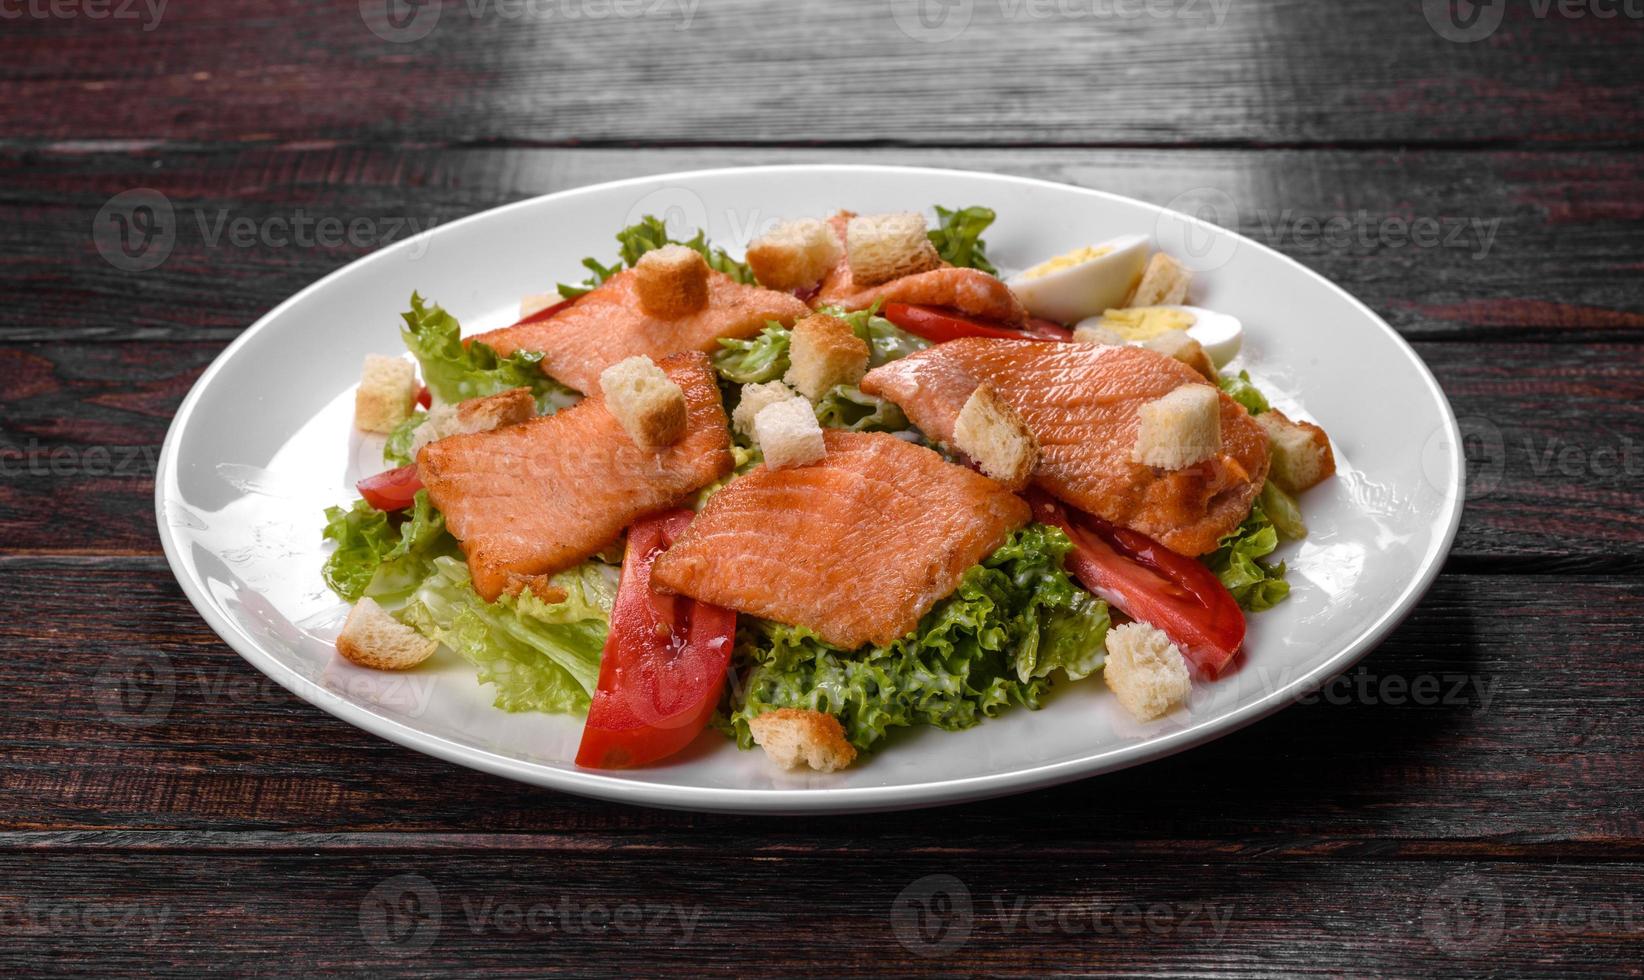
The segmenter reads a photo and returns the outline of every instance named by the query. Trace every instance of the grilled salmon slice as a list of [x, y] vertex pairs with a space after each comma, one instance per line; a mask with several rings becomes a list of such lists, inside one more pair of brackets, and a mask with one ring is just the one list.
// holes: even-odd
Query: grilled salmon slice
[[476, 591], [488, 601], [528, 586], [546, 599], [545, 577], [580, 562], [612, 543], [635, 518], [651, 511], [675, 505], [732, 470], [727, 421], [713, 372], [704, 353], [689, 351], [662, 360], [661, 366], [686, 394], [689, 428], [680, 442], [654, 453], [637, 447], [598, 397], [587, 399], [558, 413], [483, 433], [453, 436], [427, 445], [417, 456], [418, 475], [465, 552]]
[[1185, 384], [1206, 384], [1205, 378], [1180, 362], [1142, 348], [964, 338], [934, 347], [871, 371], [860, 384], [863, 391], [895, 401], [915, 425], [936, 440], [951, 445], [956, 417], [975, 388], [985, 382], [1015, 409], [1039, 442], [1041, 454], [1032, 482], [1062, 500], [1110, 522], [1136, 530], [1187, 556], [1207, 553], [1243, 521], [1266, 478], [1270, 463], [1266, 437], [1248, 413], [1224, 393], [1221, 398], [1222, 453], [1203, 463], [1176, 471], [1158, 470], [1130, 459], [1139, 426], [1138, 407]]
[[653, 582], [661, 589], [786, 624], [808, 627], [832, 645], [851, 651], [867, 643], [887, 645], [913, 630], [926, 612], [955, 589], [965, 572], [993, 552], [1031, 516], [1026, 503], [984, 476], [944, 461], [937, 453], [888, 435], [827, 430], [825, 459], [807, 467], [773, 470], [760, 466], [713, 495], [683, 536], [654, 564]]
[[631, 356], [645, 355], [656, 361], [679, 351], [715, 352], [721, 338], [744, 339], [759, 333], [770, 320], [788, 325], [811, 310], [792, 295], [741, 284], [722, 273], [710, 270], [708, 306], [698, 312], [672, 320], [653, 317], [642, 309], [635, 285], [635, 272], [627, 269], [578, 299], [573, 305], [541, 322], [518, 325], [474, 336], [506, 357], [520, 350], [541, 352], [544, 373], [585, 394], [597, 393], [599, 374], [608, 366]]
[[[850, 310], [866, 309], [876, 302], [891, 302], [952, 308], [977, 317], [1011, 326], [1021, 326], [1029, 315], [1008, 287], [996, 277], [975, 269], [948, 267], [906, 276], [874, 287], [858, 287], [853, 280], [847, 256], [843, 256], [824, 279], [812, 302], [816, 306], [837, 306]], [[846, 226], [854, 213], [841, 211], [828, 222], [843, 246]]]

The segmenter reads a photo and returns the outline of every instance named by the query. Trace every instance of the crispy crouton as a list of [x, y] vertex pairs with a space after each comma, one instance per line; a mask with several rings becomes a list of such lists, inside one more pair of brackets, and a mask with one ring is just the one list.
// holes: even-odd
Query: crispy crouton
[[838, 262], [842, 249], [837, 236], [825, 222], [817, 219], [803, 219], [780, 224], [750, 244], [745, 258], [761, 286], [774, 290], [793, 291], [808, 289], [819, 283]]
[[519, 318], [524, 319], [561, 302], [563, 298], [557, 294], [531, 294], [521, 298], [519, 313]]
[[776, 402], [792, 400], [799, 397], [787, 384], [781, 381], [773, 381], [767, 383], [746, 385], [742, 387], [739, 401], [732, 415], [734, 429], [751, 438], [754, 436], [754, 420], [762, 409]]
[[639, 448], [656, 451], [678, 442], [684, 436], [687, 426], [687, 404], [683, 390], [650, 358], [640, 355], [619, 361], [601, 372], [599, 382], [606, 407]]
[[860, 287], [874, 286], [909, 275], [933, 270], [942, 266], [942, 259], [929, 239], [925, 218], [913, 211], [853, 217], [848, 222], [846, 234], [846, 250], [853, 282]]
[[846, 740], [843, 727], [834, 715], [812, 710], [782, 708], [764, 712], [748, 721], [755, 742], [764, 749], [770, 759], [785, 769], [809, 768], [823, 772], [833, 772], [848, 767], [856, 758], [856, 749]]
[[1290, 493], [1301, 493], [1333, 475], [1337, 467], [1327, 434], [1319, 426], [1309, 423], [1292, 421], [1281, 412], [1273, 410], [1255, 416], [1255, 420], [1267, 434], [1272, 458], [1270, 477], [1280, 488]]
[[1116, 332], [1109, 328], [1094, 324], [1077, 326], [1073, 333], [1073, 341], [1077, 343], [1107, 346], [1122, 346], [1126, 343], [1125, 339]]
[[1191, 274], [1169, 255], [1158, 251], [1151, 258], [1141, 279], [1126, 305], [1132, 307], [1174, 306], [1185, 303], [1191, 281]]
[[802, 466], [818, 461], [826, 455], [826, 449], [822, 431], [811, 406], [805, 399], [795, 398], [770, 404], [759, 411], [755, 418], [755, 439], [764, 457], [766, 466], [772, 470]]
[[418, 389], [414, 367], [403, 359], [372, 354], [365, 358], [361, 382], [356, 392], [355, 426], [362, 431], [388, 434], [411, 416]]
[[1191, 383], [1183, 385], [1164, 396], [1141, 406], [1138, 410], [1140, 425], [1131, 458], [1139, 463], [1168, 470], [1178, 470], [1210, 458], [1218, 452], [1221, 443], [1220, 420], [1220, 395], [1212, 386]]
[[955, 421], [954, 436], [956, 447], [977, 464], [984, 474], [1013, 490], [1024, 487], [1038, 462], [1038, 447], [1034, 436], [1014, 409], [986, 385], [979, 385], [965, 403]]
[[529, 388], [519, 387], [487, 396], [466, 400], [455, 405], [436, 405], [428, 412], [427, 417], [415, 430], [411, 445], [412, 458], [427, 444], [450, 436], [482, 432], [525, 421], [536, 415], [536, 402]]
[[784, 378], [787, 383], [813, 402], [819, 401], [837, 384], [854, 384], [861, 380], [867, 369], [869, 358], [869, 347], [845, 321], [823, 314], [814, 314], [797, 321], [792, 329], [790, 344], [790, 367]]
[[402, 670], [416, 666], [431, 657], [439, 644], [395, 619], [370, 598], [362, 598], [349, 613], [343, 629], [336, 641], [336, 648], [343, 657], [360, 666], [380, 670]]
[[1180, 651], [1162, 631], [1146, 623], [1134, 622], [1111, 629], [1106, 638], [1107, 656], [1103, 671], [1106, 682], [1121, 703], [1138, 721], [1147, 722], [1162, 716], [1187, 697], [1191, 690], [1191, 680], [1186, 662]]
[[1169, 330], [1151, 339], [1144, 344], [1146, 348], [1165, 355], [1186, 364], [1213, 383], [1219, 381], [1214, 363], [1200, 343], [1181, 330]]
[[708, 266], [702, 256], [691, 248], [680, 245], [667, 245], [644, 253], [635, 266], [635, 285], [641, 306], [647, 314], [664, 319], [677, 319], [701, 310], [708, 305]]

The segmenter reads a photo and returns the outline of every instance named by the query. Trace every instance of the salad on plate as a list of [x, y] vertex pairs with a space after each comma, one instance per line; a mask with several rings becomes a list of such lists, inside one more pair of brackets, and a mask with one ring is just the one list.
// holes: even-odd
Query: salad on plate
[[834, 771], [866, 760], [900, 727], [969, 728], [1005, 710], [1035, 709], [1058, 684], [1102, 684], [1142, 724], [1185, 710], [1190, 689], [1236, 669], [1249, 614], [1282, 603], [1290, 589], [1274, 550], [1307, 534], [1296, 497], [1335, 472], [1325, 431], [1273, 409], [1245, 372], [1230, 371], [1244, 331], [1236, 317], [1194, 305], [1192, 274], [1142, 235], [1099, 240], [1001, 279], [981, 237], [996, 217], [989, 208], [935, 208], [935, 227], [917, 212], [793, 219], [772, 227], [736, 259], [698, 234], [679, 241], [654, 217], [619, 232], [616, 260], [585, 259], [586, 279], [522, 301], [518, 323], [470, 337], [440, 305], [413, 293], [399, 333], [410, 356], [370, 355], [355, 397], [355, 428], [382, 443], [383, 471], [358, 482], [359, 500], [326, 511], [324, 582], [352, 607], [335, 643], [340, 656], [367, 669], [410, 671], [437, 655], [462, 657], [493, 692], [497, 710], [568, 714], [585, 719], [576, 764], [602, 770], [661, 764], [712, 729], [784, 767]]

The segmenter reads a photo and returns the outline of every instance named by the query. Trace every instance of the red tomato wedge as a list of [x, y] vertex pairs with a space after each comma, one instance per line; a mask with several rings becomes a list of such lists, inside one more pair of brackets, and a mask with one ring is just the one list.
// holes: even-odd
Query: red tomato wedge
[[416, 398], [416, 403], [425, 409], [431, 408], [432, 402], [432, 397], [430, 389], [426, 385], [420, 386]]
[[1086, 587], [1131, 618], [1154, 626], [1166, 633], [1201, 673], [1212, 678], [1225, 668], [1242, 645], [1247, 630], [1243, 612], [1215, 574], [1197, 560], [1176, 553], [1141, 534], [1070, 509], [1037, 491], [1029, 495], [1037, 519], [1067, 532], [1075, 547], [1066, 560], [1069, 568]]
[[1024, 328], [1018, 329], [969, 317], [955, 311], [939, 307], [892, 303], [887, 303], [881, 312], [882, 316], [901, 329], [935, 343], [940, 343], [967, 337], [1068, 342], [1072, 332], [1048, 320], [1030, 319]]
[[398, 511], [412, 506], [417, 492], [423, 488], [416, 466], [412, 464], [378, 474], [360, 481], [356, 485], [358, 492], [374, 508], [386, 511]]
[[678, 509], [640, 519], [631, 528], [598, 681], [576, 759], [578, 766], [605, 769], [641, 766], [666, 758], [685, 748], [705, 728], [721, 696], [734, 644], [736, 612], [685, 598], [657, 593], [649, 586], [653, 561], [690, 525], [694, 512]]

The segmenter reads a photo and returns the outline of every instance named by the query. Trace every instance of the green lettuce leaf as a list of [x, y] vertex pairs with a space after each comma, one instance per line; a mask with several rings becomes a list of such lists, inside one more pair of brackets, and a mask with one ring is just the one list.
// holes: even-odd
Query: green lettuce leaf
[[406, 326], [401, 332], [406, 345], [421, 364], [423, 381], [435, 398], [443, 403], [455, 403], [517, 387], [530, 387], [537, 401], [539, 412], [550, 412], [574, 400], [575, 393], [547, 376], [540, 369], [541, 353], [520, 351], [505, 358], [499, 357], [491, 347], [481, 342], [463, 343], [458, 320], [436, 304], [431, 309], [417, 293], [412, 294], [410, 311], [402, 315]]
[[384, 445], [383, 456], [385, 462], [394, 467], [410, 465], [414, 460], [411, 451], [412, 440], [418, 427], [427, 420], [427, 412], [414, 412], [390, 433]]
[[997, 270], [988, 260], [985, 254], [985, 244], [980, 236], [997, 219], [993, 209], [975, 206], [952, 210], [937, 205], [938, 228], [928, 233], [930, 239], [943, 259], [954, 266], [973, 268], [996, 276]]
[[325, 582], [337, 595], [352, 603], [367, 595], [380, 601], [394, 601], [411, 593], [431, 571], [434, 559], [456, 552], [456, 543], [446, 532], [443, 516], [432, 506], [426, 491], [419, 491], [409, 514], [398, 521], [360, 499], [349, 508], [333, 507], [326, 510], [327, 525], [322, 536], [338, 545], [321, 570]]
[[1251, 611], [1261, 611], [1271, 608], [1287, 597], [1291, 586], [1285, 581], [1286, 568], [1283, 563], [1271, 565], [1261, 560], [1273, 552], [1279, 543], [1278, 532], [1259, 498], [1244, 522], [1234, 531], [1220, 539], [1218, 549], [1202, 559], [1217, 575], [1242, 608]]
[[576, 298], [597, 287], [625, 268], [632, 268], [646, 252], [671, 244], [685, 245], [701, 254], [711, 268], [727, 275], [742, 284], [753, 284], [755, 279], [749, 266], [733, 259], [722, 249], [712, 246], [707, 242], [704, 231], [699, 230], [692, 239], [681, 241], [668, 237], [665, 220], [646, 215], [639, 222], [620, 231], [615, 236], [619, 244], [619, 259], [614, 265], [606, 266], [593, 258], [585, 258], [581, 264], [592, 273], [582, 283], [575, 285], [559, 284], [558, 290], [563, 298]]
[[[791, 330], [773, 321], [767, 325], [758, 336], [744, 340], [724, 339], [719, 341], [721, 349], [713, 355], [714, 368], [723, 380], [736, 384], [763, 383], [780, 379], [788, 371]], [[851, 312], [833, 307], [822, 307], [819, 312], [836, 317], [849, 324], [857, 335], [870, 345], [870, 369], [930, 347], [929, 342], [904, 331], [877, 314], [878, 303], [873, 308]]]
[[745, 618], [737, 639], [742, 672], [728, 697], [728, 725], [744, 748], [753, 744], [747, 721], [769, 709], [792, 706], [824, 711], [839, 717], [852, 744], [869, 749], [895, 727], [928, 724], [949, 730], [969, 728], [1013, 703], [1037, 708], [1055, 670], [1077, 679], [1099, 669], [1105, 658], [1108, 607], [1074, 585], [1061, 565], [1070, 544], [1061, 531], [1035, 524], [1017, 533], [991, 557], [968, 571], [955, 593], [928, 613], [914, 632], [890, 645], [847, 652], [826, 644], [809, 630]]
[[1305, 538], [1308, 532], [1302, 517], [1298, 502], [1292, 496], [1275, 484], [1270, 481], [1265, 484], [1259, 499], [1260, 505], [1282, 539], [1299, 540]]
[[455, 557], [442, 557], [405, 607], [397, 614], [401, 621], [456, 651], [477, 668], [479, 682], [495, 686], [494, 706], [512, 712], [585, 713], [597, 683], [600, 657], [608, 631], [608, 620], [616, 589], [617, 569], [592, 561], [552, 577], [553, 583], [567, 592], [566, 600], [556, 603], [543, 602], [527, 589], [517, 597], [504, 596], [488, 604], [472, 588], [466, 563]]
[[1270, 410], [1270, 404], [1264, 395], [1251, 382], [1247, 371], [1241, 371], [1236, 375], [1220, 374], [1220, 386], [1223, 391], [1240, 404], [1252, 415], [1257, 415]]
[[894, 402], [864, 393], [855, 385], [839, 385], [830, 390], [813, 408], [821, 427], [863, 432], [901, 432], [910, 428], [910, 424], [902, 410]]

